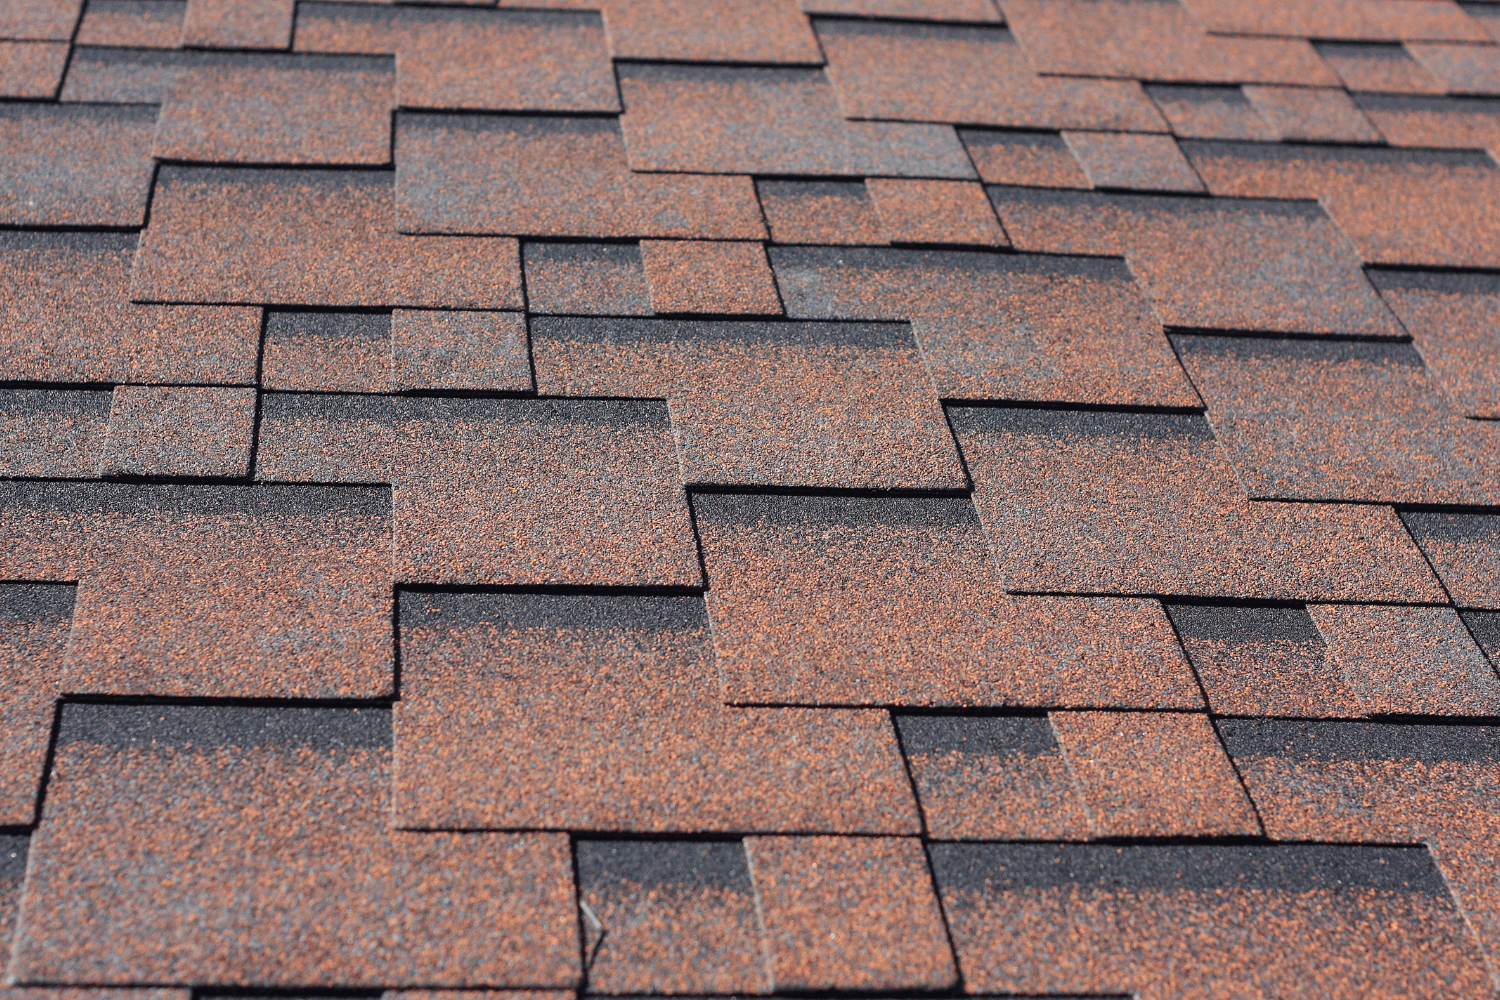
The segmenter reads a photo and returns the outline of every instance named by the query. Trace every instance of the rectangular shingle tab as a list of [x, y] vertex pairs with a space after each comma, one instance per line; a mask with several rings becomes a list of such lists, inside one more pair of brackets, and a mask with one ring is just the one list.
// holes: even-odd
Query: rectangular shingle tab
[[[421, 836], [388, 829], [383, 807], [391, 771], [389, 711], [379, 709], [143, 707], [84, 705], [64, 709], [47, 815], [29, 850], [35, 876], [29, 881], [15, 969], [20, 981], [96, 983], [183, 980], [219, 985], [317, 983], [571, 986], [580, 975], [568, 838], [556, 833]], [[110, 918], [99, 931], [76, 916], [81, 893], [98, 872], [115, 872], [109, 893], [93, 902]], [[206, 836], [241, 859], [232, 870], [199, 849]], [[384, 941], [388, 920], [411, 918], [415, 923], [399, 940]], [[168, 863], [144, 867], [127, 861], [148, 850]], [[155, 930], [146, 936], [129, 931], [147, 921]]]
[[[405, 593], [401, 599], [404, 698], [396, 710], [395, 817], [403, 827], [454, 829], [570, 828], [579, 830], [696, 833], [741, 830], [915, 834], [917, 815], [888, 716], [883, 712], [720, 707], [706, 614], [699, 596], [462, 595]], [[564, 785], [550, 779], [561, 770], [572, 778]]]
[[[522, 304], [518, 243], [509, 239], [426, 239], [397, 234], [393, 175], [384, 171], [234, 169], [165, 166], [159, 171], [150, 224], [143, 232], [133, 274], [131, 296], [138, 301], [258, 303], [323, 306], [385, 306], [514, 309]], [[228, 250], [246, 245], [254, 250]]]
[[397, 123], [397, 211], [400, 230], [413, 233], [484, 233], [557, 237], [761, 239], [765, 234], [749, 177], [633, 173], [627, 164], [625, 143], [615, 119], [547, 117], [480, 117], [402, 114]]

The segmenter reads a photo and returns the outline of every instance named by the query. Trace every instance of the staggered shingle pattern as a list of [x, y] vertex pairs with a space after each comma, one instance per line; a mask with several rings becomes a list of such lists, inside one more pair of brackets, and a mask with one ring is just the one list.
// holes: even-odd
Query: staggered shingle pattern
[[216, 995], [479, 1000], [790, 995], [1477, 999], [1500, 989], [1500, 1], [1362, 0], [0, 0], [0, 944], [7, 1000], [202, 1000]]

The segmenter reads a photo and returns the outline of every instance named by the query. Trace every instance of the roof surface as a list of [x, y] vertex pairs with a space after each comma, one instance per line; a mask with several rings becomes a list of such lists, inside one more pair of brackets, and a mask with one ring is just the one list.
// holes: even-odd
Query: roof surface
[[0, 1000], [196, 1000], [237, 997], [495, 1000], [796, 994], [824, 997], [1471, 998], [1496, 995], [1500, 957], [1500, 4], [1427, 0], [458, 0], [0, 0], [0, 954], [8, 956]]

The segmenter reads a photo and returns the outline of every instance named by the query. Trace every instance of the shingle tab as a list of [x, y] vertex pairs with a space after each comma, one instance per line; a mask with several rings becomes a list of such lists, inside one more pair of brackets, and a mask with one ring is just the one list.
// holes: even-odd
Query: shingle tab
[[911, 321], [937, 392], [942, 398], [1056, 401], [1119, 405], [1197, 407], [1200, 402], [1173, 354], [1157, 320], [1126, 267], [1116, 260], [940, 251], [771, 248], [770, 256], [789, 315], [801, 318]]
[[[1198, 328], [1399, 336], [1402, 332], [1360, 269], [1355, 250], [1317, 206], [1304, 203], [1233, 198], [1180, 198], [992, 187], [989, 194], [1017, 250], [1067, 254], [1096, 253], [1123, 254], [1166, 325]], [[1204, 160], [1193, 152], [1197, 144], [1185, 143], [1195, 168], [1204, 173]], [[1219, 190], [1214, 176], [1205, 177], [1212, 193], [1241, 194], [1247, 192]], [[1288, 198], [1303, 196], [1278, 190], [1267, 194]]]
[[1356, 247], [1365, 262], [1375, 264], [1483, 268], [1496, 266], [1500, 252], [1493, 234], [1500, 215], [1500, 172], [1492, 160], [1478, 152], [1405, 151], [1300, 145], [1281, 146], [1184, 142], [1185, 152], [1214, 195], [1255, 198], [1318, 199], [1330, 217]]
[[929, 836], [939, 840], [1080, 840], [1088, 838], [1088, 823], [1083, 803], [1051, 726], [1045, 716], [896, 715], [895, 719]]
[[[922, 844], [911, 838], [783, 838], [755, 837], [745, 840], [764, 929], [771, 978], [777, 990], [866, 989], [944, 989], [958, 980]], [[887, 916], [884, 920], [862, 920], [859, 915], [872, 912]]]
[[248, 477], [257, 398], [255, 389], [168, 388], [123, 386], [116, 389], [99, 467], [101, 476], [151, 476], [241, 478]]
[[952, 128], [937, 124], [843, 121], [827, 78], [818, 70], [697, 67], [674, 65], [622, 64], [617, 71], [627, 112], [619, 118], [633, 170], [704, 173], [973, 178], [972, 167]]
[[[35, 820], [37, 797], [43, 782], [55, 708], [67, 647], [76, 588], [67, 584], [0, 584], [0, 662], [5, 680], [0, 686], [0, 723], [6, 735], [0, 760], [4, 760], [3, 779], [0, 783], [0, 824], [17, 827], [31, 826]], [[19, 892], [19, 878], [12, 880], [15, 866], [6, 862], [14, 857], [14, 839], [0, 839], [0, 895], [7, 911], [0, 926], [7, 940], [14, 927], [14, 906]]]
[[0, 105], [0, 222], [14, 226], [61, 226], [99, 228], [135, 228], [143, 225], [152, 178], [151, 145], [157, 109], [147, 106], [105, 107], [75, 104], [16, 104]]
[[815, 24], [842, 111], [849, 117], [1051, 129], [1063, 128], [1162, 131], [1165, 124], [1137, 83], [1128, 81], [1084, 80], [1038, 76], [1031, 61], [1009, 31], [1001, 28], [819, 19]]
[[167, 49], [176, 48], [180, 39], [182, 21], [186, 12], [187, 0], [93, 0], [85, 11], [73, 41], [78, 45], [105, 45]]
[[291, 42], [295, 5], [294, 0], [189, 0], [183, 20], [180, 43], [183, 47], [220, 49], [275, 50], [288, 48]]
[[[580, 976], [568, 841], [562, 834], [417, 835], [388, 829], [384, 808], [391, 771], [389, 713], [383, 710], [72, 706], [64, 710], [47, 814], [31, 846], [26, 912], [15, 969], [21, 982], [122, 982], [182, 980], [221, 985], [319, 983], [569, 986]], [[93, 902], [108, 919], [89, 922], [77, 910], [91, 878], [112, 871], [110, 892]], [[240, 860], [231, 870], [198, 846], [209, 837]], [[390, 919], [414, 921], [400, 938], [385, 938]], [[147, 850], [167, 864], [144, 866], [133, 860]]]
[[402, 827], [454, 829], [570, 828], [579, 830], [695, 833], [726, 831], [811, 831], [900, 834], [917, 832], [916, 812], [891, 724], [884, 712], [720, 707], [702, 598], [653, 596], [453, 595], [411, 593], [401, 597], [403, 698], [395, 711], [396, 755], [395, 818]]
[[658, 314], [776, 315], [781, 313], [781, 305], [763, 247], [759, 243], [695, 241], [641, 241], [640, 252], [649, 287], [652, 310]]
[[977, 993], [1126, 994], [1211, 995], [1225, 984], [1254, 981], [1273, 993], [1296, 994], [1309, 989], [1357, 993], [1367, 990], [1455, 998], [1489, 990], [1489, 973], [1434, 860], [1422, 847], [1207, 845], [934, 844], [929, 851], [966, 987]]
[[1052, 712], [1049, 719], [1086, 811], [1092, 836], [1102, 838], [1257, 836], [1261, 826], [1208, 717], [1200, 714], [1111, 712]]
[[[589, 970], [590, 991], [608, 995], [651, 992], [667, 994], [688, 990], [703, 993], [761, 994], [768, 991], [754, 892], [743, 846], [736, 842], [581, 840], [576, 845], [580, 901], [589, 906], [600, 926], [592, 932], [598, 936]], [[585, 934], [591, 930], [585, 917]]]
[[57, 94], [68, 62], [69, 50], [68, 43], [0, 41], [0, 97], [11, 99], [50, 100]]
[[0, 235], [0, 350], [7, 379], [61, 383], [115, 383], [134, 380], [161, 383], [206, 383], [251, 384], [254, 380], [260, 333], [258, 308], [207, 306], [139, 306], [131, 304], [129, 287], [137, 240], [132, 234], [12, 231]]
[[402, 107], [462, 110], [580, 112], [616, 112], [621, 108], [606, 52], [603, 26], [596, 11], [494, 10], [436, 6], [391, 6], [380, 4], [304, 2], [298, 8], [295, 48], [301, 52], [320, 53], [392, 54], [396, 56], [396, 97]]
[[837, 497], [697, 496], [693, 503], [709, 582], [708, 604], [726, 701], [756, 704], [890, 704], [911, 706], [1122, 705], [1194, 708], [1202, 699], [1158, 604], [1135, 601], [1005, 598], [972, 503], [965, 499], [849, 499]]
[[389, 171], [287, 170], [163, 167], [158, 175], [150, 225], [143, 231], [132, 279], [132, 298], [149, 301], [257, 303], [326, 306], [390, 306], [501, 309], [521, 307], [519, 244], [509, 239], [427, 239], [398, 235], [395, 226], [396, 196]]
[[418, 233], [480, 233], [591, 238], [639, 237], [705, 239], [763, 239], [765, 233], [749, 178], [636, 174], [627, 167], [624, 141], [616, 121], [587, 118], [535, 117], [501, 118], [402, 114], [397, 123], [397, 212], [400, 231]]
[[1208, 416], [1232, 460], [1246, 494], [1258, 498], [1424, 503], [1496, 503], [1500, 488], [1491, 459], [1500, 429], [1489, 423], [1466, 420], [1452, 413], [1451, 404], [1409, 344], [1327, 340], [1318, 341], [1186, 336], [1174, 338], [1181, 358], [1208, 407]]
[[28, 390], [0, 390], [0, 475], [41, 478], [87, 478], [96, 474], [113, 396], [109, 392], [32, 389]]
[[683, 481], [691, 484], [892, 489], [961, 489], [967, 484], [945, 420], [909, 328], [895, 324], [552, 319], [535, 321], [532, 331], [538, 390], [546, 395], [665, 397], [669, 403]]
[[382, 165], [391, 162], [390, 110], [394, 102], [394, 62], [388, 58], [280, 55], [221, 55], [209, 56], [179, 70], [165, 96], [151, 152], [162, 160], [225, 163], [351, 165]]
[[390, 694], [394, 683], [389, 627], [391, 608], [391, 498], [387, 489], [0, 482], [0, 577], [13, 580], [77, 580], [80, 584], [61, 687], [68, 693], [182, 697], [375, 698]]
[[1307, 41], [1301, 39], [1230, 37], [1207, 34], [1185, 4], [1160, 0], [1000, 0], [999, 4], [1013, 30], [1040, 73], [1131, 78], [1164, 82], [1207, 83], [1283, 83], [1303, 85], [1331, 85], [1338, 82]]
[[1265, 504], [1247, 500], [1203, 417], [997, 408], [951, 408], [950, 417], [975, 485], [975, 503], [993, 539], [1008, 589], [1028, 591], [1213, 596], [1286, 600], [1443, 601], [1442, 591], [1391, 507], [1348, 504]]
[[1500, 897], [1492, 866], [1495, 818], [1489, 790], [1497, 773], [1496, 733], [1493, 727], [1251, 720], [1226, 720], [1220, 724], [1223, 737], [1272, 838], [1289, 840], [1425, 842], [1486, 957], [1492, 962], [1500, 945]]
[[1357, 717], [1366, 712], [1345, 678], [1344, 673], [1328, 654], [1325, 643], [1306, 606], [1256, 606], [1169, 604], [1166, 609], [1191, 659], [1212, 711], [1219, 714], [1312, 717]]
[[806, 18], [800, 15], [796, 0], [600, 0], [608, 27], [611, 53], [615, 59], [692, 62], [821, 64], [822, 56]]

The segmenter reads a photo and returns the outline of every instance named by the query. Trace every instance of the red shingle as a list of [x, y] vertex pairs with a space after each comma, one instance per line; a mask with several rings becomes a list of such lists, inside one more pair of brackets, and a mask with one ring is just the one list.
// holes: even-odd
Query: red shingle
[[1185, 0], [1187, 8], [1213, 33], [1282, 36], [1359, 41], [1401, 41], [1444, 40], [1478, 42], [1489, 40], [1483, 30], [1457, 3], [1446, 0], [1410, 3], [1403, 0], [1258, 0], [1252, 4], [1232, 0]]
[[1316, 48], [1327, 65], [1335, 71], [1345, 87], [1354, 92], [1420, 94], [1445, 93], [1446, 87], [1435, 79], [1399, 45], [1322, 43]]
[[1159, 605], [1133, 601], [1006, 598], [973, 507], [967, 499], [852, 499], [837, 497], [729, 496], [698, 495], [693, 506], [710, 587], [708, 601], [725, 701], [755, 704], [856, 704], [926, 706], [1085, 705], [1195, 708], [1202, 701]]
[[0, 41], [0, 98], [51, 99], [57, 94], [68, 61], [69, 47], [66, 43]]
[[1500, 496], [1500, 478], [1493, 469], [1493, 451], [1500, 442], [1500, 427], [1463, 419], [1452, 412], [1451, 404], [1409, 344], [1329, 340], [1280, 340], [1206, 336], [1174, 338], [1179, 355], [1208, 407], [1208, 415], [1233, 462], [1245, 493], [1254, 498], [1360, 501], [1382, 503], [1495, 503]]
[[1213, 194], [1245, 198], [1318, 199], [1335, 223], [1353, 243], [1366, 263], [1493, 268], [1500, 263], [1500, 242], [1495, 235], [1500, 224], [1500, 171], [1487, 156], [1477, 153], [1405, 151], [1314, 146], [1283, 146], [1184, 142], [1185, 151]]
[[1023, 50], [1005, 29], [842, 20], [816, 21], [819, 38], [828, 59], [828, 71], [844, 114], [850, 117], [1038, 128], [1165, 130], [1160, 116], [1134, 81], [1077, 80], [1038, 76]]
[[112, 397], [111, 393], [95, 391], [35, 390], [0, 390], [0, 476], [41, 478], [90, 478], [97, 474]]
[[1008, 23], [1040, 73], [1128, 78], [1164, 82], [1207, 83], [1284, 83], [1302, 85], [1337, 85], [1335, 75], [1324, 66], [1310, 44], [1304, 40], [1227, 37], [1206, 34], [1184, 4], [1170, 0], [998, 0]]
[[224, 55], [210, 57], [177, 73], [166, 96], [152, 147], [152, 155], [164, 160], [227, 163], [257, 163], [379, 165], [391, 162], [390, 110], [394, 102], [394, 64], [390, 59], [328, 56]]
[[79, 45], [74, 47], [60, 98], [66, 102], [134, 103], [159, 104], [164, 101], [178, 75], [189, 68], [211, 62], [222, 54], [162, 49], [115, 48]]
[[982, 23], [998, 23], [1001, 18], [990, 0], [801, 0], [801, 10], [811, 14], [824, 14]]
[[[1401, 330], [1360, 269], [1357, 255], [1316, 206], [1275, 201], [1127, 196], [992, 187], [989, 194], [1016, 249], [1049, 253], [1123, 254], [1165, 325], [1198, 328], [1401, 336]], [[1204, 173], [1203, 157], [1190, 152], [1195, 168]], [[1194, 150], [1208, 144], [1183, 143]]]
[[683, 481], [694, 484], [892, 489], [962, 489], [966, 482], [948, 428], [910, 332], [901, 326], [864, 324], [603, 320], [536, 320], [532, 330], [538, 390], [546, 395], [665, 397], [669, 402]]
[[[64, 664], [76, 587], [52, 584], [0, 584], [0, 714], [0, 729], [5, 736], [0, 753], [4, 766], [0, 773], [0, 822], [9, 827], [31, 826], [35, 822], [36, 801], [45, 771], [60, 678]], [[14, 895], [20, 884], [10, 884], [13, 865], [4, 863], [14, 845], [0, 839], [0, 896], [9, 912], [0, 917], [0, 928], [8, 942], [14, 923]]]
[[[250, 382], [253, 378], [258, 329], [247, 340], [247, 312], [191, 307], [161, 309], [135, 307], [129, 303], [129, 279], [137, 239], [125, 233], [0, 233], [0, 354], [8, 377], [22, 380], [71, 383], [119, 383], [133, 376], [158, 380], [215, 381], [220, 374], [228, 381]], [[177, 356], [169, 363], [161, 359], [161, 343], [170, 343]]]
[[808, 318], [910, 320], [938, 394], [943, 398], [1065, 401], [1096, 404], [1196, 407], [1200, 402], [1176, 360], [1158, 322], [1124, 266], [1119, 261], [932, 251], [773, 249], [769, 252], [790, 316]]
[[164, 49], [176, 48], [180, 42], [182, 22], [186, 12], [187, 0], [92, 0], [84, 14], [73, 42], [78, 45], [125, 46]]
[[1245, 500], [1232, 469], [1201, 416], [952, 407], [948, 412], [975, 485], [975, 502], [991, 537], [1008, 589], [1022, 591], [1189, 595], [1294, 600], [1442, 602], [1445, 596], [1391, 508], [1348, 504], [1265, 504]]
[[756, 182], [756, 188], [773, 242], [784, 244], [878, 245], [888, 242], [866, 184], [856, 181], [792, 181], [762, 180]]
[[[1491, 964], [1500, 952], [1500, 889], [1493, 864], [1496, 818], [1492, 788], [1500, 775], [1500, 755], [1494, 727], [1224, 720], [1219, 728], [1272, 839], [1427, 844], [1472, 933]], [[1389, 950], [1393, 964], [1405, 964], [1406, 949]], [[1423, 954], [1448, 954], [1434, 941]], [[1434, 984], [1418, 992], [1444, 995]], [[1489, 986], [1472, 989], [1482, 995]]]
[[1243, 989], [1249, 982], [1269, 996], [1415, 995], [1452, 1000], [1489, 991], [1490, 977], [1478, 947], [1439, 870], [1424, 848], [1305, 845], [1191, 845], [933, 844], [929, 851], [965, 985], [972, 994], [1210, 996]]
[[[1280, 138], [1278, 129], [1268, 122], [1247, 97], [1246, 88], [1227, 86], [1152, 85], [1145, 89], [1170, 124], [1174, 135], [1186, 138], [1235, 139], [1273, 141]], [[1009, 181], [996, 181], [996, 183], [1016, 183]]]
[[681, 489], [665, 407], [661, 403], [575, 400], [399, 399], [275, 394], [263, 402], [256, 472], [264, 480], [395, 484], [397, 574], [408, 582], [453, 585], [557, 585], [698, 586], [701, 580], [686, 499]]
[[[1359, 143], [1380, 143], [1382, 136], [1345, 92], [1339, 89], [1247, 86], [1243, 89], [1247, 97], [1274, 131], [1276, 137], [1286, 140]], [[1227, 135], [1222, 138], [1240, 138]]]
[[661, 404], [623, 402], [438, 400], [403, 401], [395, 412], [393, 459], [406, 467], [397, 477], [396, 540], [397, 573], [408, 581], [451, 584], [567, 584], [659, 586], [697, 586], [700, 578], [685, 499], [678, 485], [669, 429]]
[[882, 224], [886, 241], [895, 244], [923, 244], [1006, 247], [1009, 243], [980, 184], [966, 181], [933, 181], [872, 178], [866, 183]]
[[604, 11], [613, 58], [689, 62], [776, 63], [819, 64], [824, 60], [806, 18], [799, 12], [797, 0], [597, 0]]
[[1345, 679], [1369, 714], [1494, 716], [1500, 713], [1500, 681], [1456, 612], [1450, 608], [1408, 608], [1353, 605], [1314, 605], [1308, 609], [1327, 646], [1328, 656], [1342, 669]]
[[1488, 99], [1393, 95], [1356, 95], [1355, 102], [1392, 145], [1411, 147], [1500, 150], [1500, 101]]
[[584, 915], [585, 951], [594, 955], [588, 967], [590, 990], [613, 995], [637, 993], [762, 994], [769, 991], [753, 889], [743, 847], [737, 842], [581, 840], [576, 843], [580, 903], [587, 905], [601, 926], [595, 928]]
[[649, 288], [639, 246], [630, 244], [527, 242], [523, 247], [528, 311], [534, 314], [643, 316], [652, 314]]
[[617, 112], [620, 106], [598, 13], [591, 11], [498, 11], [449, 7], [398, 7], [342, 3], [305, 2], [299, 5], [295, 48], [300, 52], [327, 53], [391, 54], [397, 56], [396, 91], [401, 107], [507, 111]]
[[82, 105], [0, 104], [0, 220], [9, 225], [106, 228], [142, 226], [152, 181], [151, 141], [157, 109], [142, 106], [110, 107]]
[[935, 990], [954, 986], [957, 974], [922, 843], [912, 838], [752, 837], [745, 842], [765, 934], [767, 959], [773, 985], [778, 991], [852, 989], [885, 990]]
[[379, 314], [276, 311], [267, 315], [260, 383], [267, 389], [339, 392], [389, 392], [392, 387], [392, 362], [391, 317]]
[[68, 41], [78, 20], [83, 0], [11, 0], [0, 13], [0, 39], [16, 39]]
[[143, 233], [133, 272], [132, 298], [149, 301], [257, 303], [330, 306], [357, 305], [492, 309], [521, 307], [519, 245], [512, 239], [424, 239], [397, 235], [391, 173], [324, 170], [276, 170], [164, 167], [158, 172], [150, 225]]
[[896, 721], [929, 836], [938, 840], [1082, 840], [1090, 836], [1084, 804], [1046, 716], [996, 716], [897, 715]]
[[1092, 186], [1060, 135], [1048, 132], [1005, 131], [966, 129], [959, 132], [983, 182], [990, 184], [1088, 189]]
[[98, 473], [105, 476], [160, 476], [242, 478], [248, 475], [258, 393], [253, 389], [167, 388], [123, 386], [116, 389]]
[[561, 834], [411, 834], [388, 829], [386, 807], [391, 771], [388, 712], [379, 710], [85, 706], [64, 709], [46, 813], [32, 843], [22, 931], [13, 972], [22, 983], [180, 981], [225, 985], [313, 985], [572, 986], [579, 977], [576, 915], [567, 837]]
[[1455, 602], [1460, 606], [1500, 609], [1500, 518], [1485, 514], [1407, 512], [1402, 518]]
[[348, 489], [64, 483], [0, 483], [0, 577], [15, 580], [78, 580], [79, 589], [62, 688], [68, 693], [168, 697], [378, 698], [390, 695], [394, 684], [391, 641], [390, 492], [384, 489]]
[[652, 309], [656, 314], [707, 314], [774, 315], [783, 312], [762, 244], [700, 241], [641, 241], [640, 252], [648, 284]]
[[617, 69], [626, 112], [620, 119], [632, 170], [755, 174], [971, 178], [975, 172], [952, 128], [936, 124], [844, 121], [827, 79], [821, 70], [709, 67], [627, 63]]
[[256, 476], [263, 481], [366, 484], [392, 482], [396, 469], [393, 459], [395, 402], [387, 396], [272, 392], [262, 394], [255, 469]]
[[919, 825], [891, 723], [883, 711], [722, 708], [700, 597], [407, 594], [401, 600], [403, 697], [396, 710], [395, 820], [402, 826], [450, 829], [536, 828], [649, 832], [780, 831], [915, 833]]
[[[191, 384], [220, 383], [250, 385], [257, 381], [256, 366], [261, 336], [261, 309], [249, 306], [133, 306], [121, 317], [128, 325], [130, 353], [129, 381], [162, 384]], [[126, 292], [122, 282], [116, 292], [123, 298]]]
[[1345, 679], [1343, 672], [1328, 656], [1325, 644], [1306, 607], [1169, 604], [1166, 609], [1202, 683], [1210, 708], [1215, 714], [1310, 717], [1358, 717], [1366, 711]]
[[765, 232], [749, 177], [671, 176], [633, 173], [627, 165], [625, 147], [616, 121], [586, 118], [510, 118], [402, 114], [397, 125], [397, 222], [402, 232], [495, 233], [538, 236], [687, 238], [692, 239], [764, 239]]
[[525, 318], [514, 312], [422, 311], [397, 309], [391, 318], [391, 382], [396, 391], [425, 390], [507, 392], [528, 392], [533, 388]]
[[1450, 94], [1500, 95], [1500, 46], [1491, 45], [1443, 44], [1408, 44], [1405, 49], [1434, 77], [1444, 85]]
[[1197, 193], [1205, 189], [1170, 136], [1093, 132], [1063, 132], [1062, 136], [1094, 187], [1139, 190]]
[[295, 0], [189, 0], [182, 24], [181, 43], [182, 47], [274, 50], [288, 48], [291, 42]]
[[1084, 802], [1092, 835], [1107, 838], [1258, 836], [1261, 826], [1217, 735], [1206, 714], [1090, 712], [1052, 712], [1050, 720], [1070, 772]]

